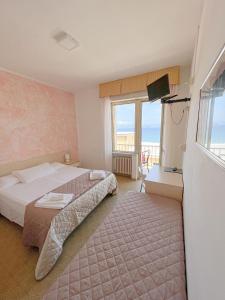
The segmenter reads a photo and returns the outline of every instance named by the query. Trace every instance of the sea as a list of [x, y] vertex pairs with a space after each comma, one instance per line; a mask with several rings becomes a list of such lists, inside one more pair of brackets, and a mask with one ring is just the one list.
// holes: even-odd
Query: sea
[[[160, 141], [160, 128], [142, 128], [142, 142], [148, 142], [159, 143]], [[130, 128], [117, 128], [117, 132], [134, 132], [134, 130]]]
[[[142, 142], [146, 142], [159, 143], [160, 141], [160, 128], [154, 127], [155, 128], [151, 128], [147, 127], [149, 128], [142, 128]], [[220, 144], [220, 143], [224, 144], [225, 142], [225, 125], [220, 125], [222, 126], [215, 126], [214, 128], [213, 126], [211, 143], [216, 144]], [[117, 128], [117, 132], [133, 132], [133, 129], [129, 128]]]

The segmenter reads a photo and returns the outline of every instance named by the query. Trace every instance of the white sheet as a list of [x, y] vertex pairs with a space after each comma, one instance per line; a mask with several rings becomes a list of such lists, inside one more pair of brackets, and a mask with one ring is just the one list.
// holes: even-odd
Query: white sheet
[[24, 222], [24, 218], [25, 208], [27, 204], [33, 201], [56, 188], [69, 181], [87, 172], [87, 169], [78, 168], [69, 166], [65, 166], [57, 171], [53, 174], [37, 179], [32, 182], [28, 183], [19, 183], [7, 188], [0, 191], [0, 213], [11, 221], [23, 226]]

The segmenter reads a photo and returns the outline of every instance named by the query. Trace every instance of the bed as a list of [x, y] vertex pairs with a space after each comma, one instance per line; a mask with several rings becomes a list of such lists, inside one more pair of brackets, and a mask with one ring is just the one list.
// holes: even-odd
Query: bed
[[[107, 194], [114, 193], [117, 187], [117, 182], [115, 177], [112, 173], [108, 172], [105, 179], [92, 182], [89, 179], [90, 170], [86, 169], [69, 166], [63, 166], [56, 170], [52, 174], [38, 178], [29, 183], [17, 183], [7, 188], [0, 189], [0, 214], [12, 221], [23, 227], [23, 241], [26, 246], [35, 246], [39, 248], [39, 256], [35, 272], [35, 278], [39, 280], [46, 276], [55, 264], [62, 252], [64, 242], [69, 235], [84, 219], [105, 197]], [[56, 191], [68, 193], [74, 193], [76, 196], [72, 202], [64, 208], [60, 210], [41, 208], [34, 207], [35, 202], [44, 195], [51, 191]], [[37, 236], [40, 227], [42, 231], [41, 241]]]
[[158, 196], [135, 192], [129, 192], [120, 199], [115, 207], [75, 256], [63, 273], [57, 279], [43, 297], [43, 300], [84, 299], [106, 299], [115, 300], [119, 299], [186, 300], [186, 292], [184, 252], [183, 227], [181, 203], [173, 199]]

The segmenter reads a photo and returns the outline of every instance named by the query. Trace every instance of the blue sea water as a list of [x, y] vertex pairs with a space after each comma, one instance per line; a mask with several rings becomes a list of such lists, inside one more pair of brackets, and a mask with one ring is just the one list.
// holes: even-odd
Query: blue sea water
[[[154, 143], [160, 142], [160, 128], [142, 128], [142, 142], [156, 142]], [[133, 132], [133, 129], [127, 128], [119, 129], [118, 127], [117, 132]]]
[[[142, 128], [142, 142], [160, 142], [160, 128]], [[224, 143], [225, 143], [225, 125], [220, 125], [222, 126], [217, 126], [213, 127], [212, 133], [212, 137], [211, 142], [215, 144]], [[127, 128], [118, 128], [117, 131], [120, 132], [133, 132], [133, 129]]]

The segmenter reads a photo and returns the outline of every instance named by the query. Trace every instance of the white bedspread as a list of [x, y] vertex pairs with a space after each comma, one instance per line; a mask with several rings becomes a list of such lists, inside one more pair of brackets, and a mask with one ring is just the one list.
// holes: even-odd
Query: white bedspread
[[6, 189], [0, 190], [0, 214], [4, 216], [11, 221], [23, 226], [24, 222], [25, 206], [29, 203], [33, 201], [56, 188], [69, 181], [87, 172], [87, 169], [73, 167], [69, 166], [65, 166], [65, 167], [58, 169], [55, 173], [38, 179], [32, 182], [28, 183], [19, 183]]

